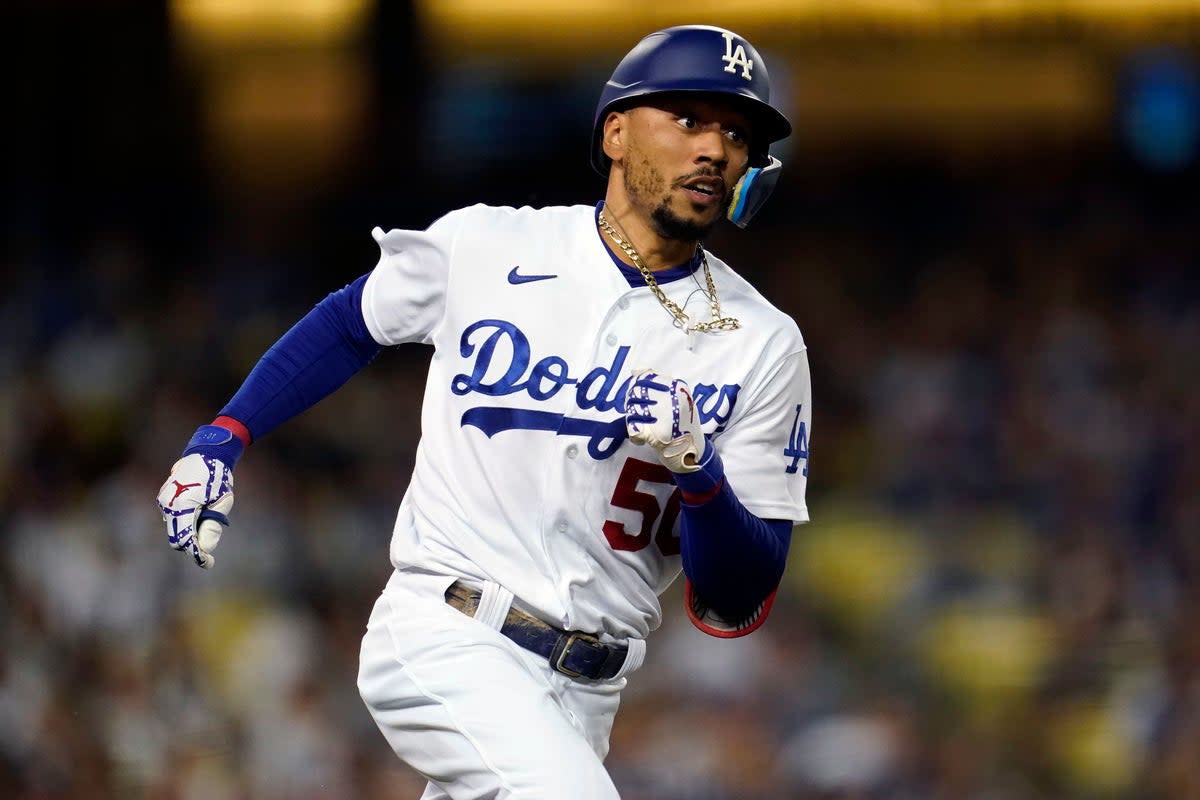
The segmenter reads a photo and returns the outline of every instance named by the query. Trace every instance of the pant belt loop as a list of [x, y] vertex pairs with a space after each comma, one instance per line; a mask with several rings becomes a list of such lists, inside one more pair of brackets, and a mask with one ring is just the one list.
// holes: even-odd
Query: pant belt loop
[[481, 596], [478, 607], [474, 615], [475, 619], [496, 630], [500, 630], [505, 620], [514, 598], [514, 594], [506, 588], [494, 582], [486, 581], [482, 584]]
[[630, 638], [627, 643], [628, 651], [625, 660], [623, 664], [614, 677], [615, 678], [623, 677], [639, 668], [642, 664], [646, 655], [647, 646], [645, 639], [635, 638]]

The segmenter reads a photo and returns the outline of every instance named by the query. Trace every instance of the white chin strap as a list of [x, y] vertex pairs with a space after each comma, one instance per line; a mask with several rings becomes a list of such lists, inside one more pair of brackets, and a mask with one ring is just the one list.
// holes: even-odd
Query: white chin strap
[[768, 164], [763, 167], [750, 168], [736, 184], [727, 213], [728, 219], [740, 228], [745, 228], [753, 217], [762, 207], [773, 191], [779, 179], [782, 163], [772, 156], [768, 156]]

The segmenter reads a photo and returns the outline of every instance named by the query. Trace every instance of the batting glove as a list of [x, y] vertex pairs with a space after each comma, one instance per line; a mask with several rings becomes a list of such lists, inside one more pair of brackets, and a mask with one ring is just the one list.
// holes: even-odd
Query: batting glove
[[233, 466], [242, 448], [241, 441], [228, 430], [217, 426], [205, 425], [196, 432], [181, 458], [173, 465], [170, 475], [159, 490], [157, 502], [167, 528], [168, 542], [173, 549], [190, 553], [196, 564], [206, 570], [216, 562], [212, 552], [219, 542], [234, 502], [233, 485]]
[[698, 471], [709, 446], [703, 433], [689, 386], [685, 381], [661, 376], [653, 370], [642, 370], [634, 373], [625, 398], [626, 426], [629, 439], [636, 444], [650, 446], [655, 450], [661, 462], [674, 473], [688, 473]]

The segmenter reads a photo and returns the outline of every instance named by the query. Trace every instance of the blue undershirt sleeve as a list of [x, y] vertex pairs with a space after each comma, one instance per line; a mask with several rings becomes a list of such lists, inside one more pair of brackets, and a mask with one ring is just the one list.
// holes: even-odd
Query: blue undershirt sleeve
[[346, 381], [369, 363], [383, 348], [368, 332], [362, 314], [362, 294], [369, 272], [342, 289], [327, 296], [268, 349], [220, 414], [241, 421], [255, 440], [315, 404], [342, 386]]
[[[701, 471], [674, 476], [685, 496], [681, 506], [681, 552], [684, 571], [694, 590], [704, 602], [725, 620], [734, 621], [745, 619], [777, 588], [785, 568], [793, 524], [790, 520], [763, 520], [745, 508], [725, 479], [721, 460], [710, 443]], [[695, 504], [687, 502], [687, 495], [704, 495], [705, 501]]]

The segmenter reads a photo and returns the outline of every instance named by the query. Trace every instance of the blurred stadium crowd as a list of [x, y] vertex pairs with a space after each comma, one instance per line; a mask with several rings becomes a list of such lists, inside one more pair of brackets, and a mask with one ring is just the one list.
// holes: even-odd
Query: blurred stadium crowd
[[[784, 585], [768, 625], [744, 640], [715, 641], [691, 629], [674, 586], [644, 667], [630, 679], [607, 762], [625, 800], [1188, 800], [1200, 797], [1200, 242], [1197, 167], [1158, 173], [1113, 147], [1074, 149], [1061, 143], [969, 163], [897, 151], [835, 163], [798, 159], [753, 232], [717, 231], [711, 245], [799, 323], [809, 345], [814, 387], [809, 526], [797, 529]], [[387, 186], [366, 171], [303, 212], [241, 220], [187, 185], [206, 177], [183, 169], [146, 182], [115, 209], [69, 165], [89, 156], [64, 152], [70, 201], [25, 176], [5, 192], [6, 240], [0, 299], [0, 796], [13, 799], [282, 800], [417, 798], [424, 784], [395, 761], [355, 693], [358, 645], [371, 604], [387, 576], [387, 537], [414, 458], [427, 352], [418, 347], [390, 350], [332, 398], [254, 445], [239, 464], [233, 524], [207, 573], [167, 547], [153, 495], [192, 429], [213, 416], [263, 349], [308, 307], [373, 265], [372, 225], [421, 226], [454, 203], [521, 195], [521, 177], [547, 182], [553, 165], [521, 165], [498, 179], [425, 192]], [[601, 190], [595, 178], [556, 187], [566, 201], [593, 203]], [[399, 214], [390, 222], [372, 215], [394, 195]], [[117, 169], [96, 157], [92, 178]]]

